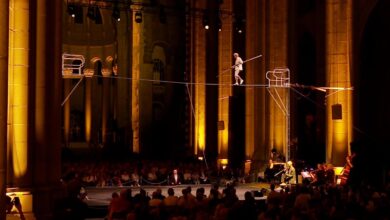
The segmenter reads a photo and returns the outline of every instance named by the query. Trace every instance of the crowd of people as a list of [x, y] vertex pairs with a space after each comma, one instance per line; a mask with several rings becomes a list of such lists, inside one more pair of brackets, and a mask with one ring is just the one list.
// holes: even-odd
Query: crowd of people
[[[206, 220], [233, 219], [344, 219], [389, 219], [390, 213], [390, 184], [385, 180], [382, 185], [370, 185], [370, 181], [365, 180], [358, 169], [360, 163], [357, 156], [351, 158], [350, 173], [350, 178], [343, 182], [336, 182], [335, 173], [332, 164], [318, 164], [316, 168], [306, 170], [298, 168], [296, 173], [293, 162], [281, 163], [281, 168], [277, 170], [272, 170], [274, 164], [270, 163], [265, 172], [272, 172], [268, 179], [263, 180], [270, 184], [270, 189], [255, 190], [245, 192], [244, 200], [239, 200], [236, 191], [235, 184], [224, 184], [220, 179], [229, 180], [235, 179], [240, 182], [245, 182], [246, 176], [239, 170], [210, 168], [206, 171], [204, 164], [195, 162], [180, 163], [148, 161], [139, 161], [119, 163], [108, 162], [96, 163], [77, 162], [65, 163], [63, 169], [63, 180], [69, 187], [74, 180], [80, 184], [72, 190], [72, 199], [77, 199], [78, 215], [82, 220], [81, 210], [87, 207], [82, 203], [85, 198], [79, 190], [81, 186], [101, 187], [110, 186], [138, 186], [136, 187], [124, 187], [118, 192], [113, 192], [110, 202], [105, 213], [105, 218], [109, 220], [152, 219], [165, 219], [169, 220], [186, 219]], [[207, 193], [206, 186], [198, 185], [195, 194], [191, 188], [192, 184], [201, 184], [210, 182], [212, 186]], [[142, 187], [146, 185], [152, 186], [154, 190], [150, 197]], [[309, 175], [301, 181], [297, 180], [298, 175], [304, 172]], [[167, 192], [163, 192], [159, 185], [169, 185]], [[277, 161], [277, 157], [270, 156], [271, 160]], [[189, 184], [185, 187], [174, 187], [183, 184]], [[221, 191], [219, 187], [224, 187]]]
[[78, 179], [84, 187], [111, 187], [154, 185], [168, 185], [191, 184], [206, 184], [211, 182], [211, 180], [219, 182], [241, 181], [245, 181], [245, 175], [242, 170], [224, 169], [213, 166], [205, 168], [205, 164], [201, 162], [193, 162], [177, 163], [166, 161], [158, 161], [139, 160], [130, 162], [88, 162], [84, 161], [76, 162], [67, 162], [63, 164], [62, 179], [65, 182], [71, 179]]
[[262, 189], [259, 196], [255, 191], [246, 191], [244, 200], [239, 200], [234, 185], [229, 185], [221, 190], [218, 184], [214, 184], [207, 193], [204, 187], [198, 187], [194, 193], [191, 186], [180, 188], [181, 192], [174, 191], [180, 189], [174, 187], [168, 188], [166, 194], [157, 186], [150, 197], [142, 187], [134, 193], [132, 188], [124, 188], [119, 192], [113, 192], [111, 200], [106, 212], [106, 220], [121, 220], [146, 219], [157, 220], [161, 219], [174, 220], [182, 219], [209, 220], [238, 219], [310, 219], [387, 219], [390, 215], [390, 185], [382, 188], [375, 188], [368, 185], [363, 185], [358, 188], [352, 188], [346, 185], [329, 184], [315, 185], [305, 183], [301, 184], [292, 184], [281, 188], [277, 185], [271, 184], [269, 189]]

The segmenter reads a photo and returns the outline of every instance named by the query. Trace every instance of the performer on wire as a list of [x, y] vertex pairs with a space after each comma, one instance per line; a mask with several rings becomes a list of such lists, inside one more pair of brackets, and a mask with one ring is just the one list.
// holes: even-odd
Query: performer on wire
[[243, 66], [242, 64], [244, 63], [242, 59], [240, 58], [238, 53], [234, 53], [233, 55], [235, 59], [235, 65], [233, 66], [234, 70], [235, 78], [236, 83], [233, 85], [242, 85], [244, 81], [240, 76], [239, 74], [242, 70], [243, 72]]

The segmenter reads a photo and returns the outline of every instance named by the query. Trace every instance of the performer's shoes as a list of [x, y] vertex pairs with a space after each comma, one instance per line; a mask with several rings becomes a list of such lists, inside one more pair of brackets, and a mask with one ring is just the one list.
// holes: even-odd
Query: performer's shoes
[[244, 80], [241, 79], [240, 81], [240, 85], [242, 85], [244, 81]]
[[237, 82], [233, 85], [239, 85]]

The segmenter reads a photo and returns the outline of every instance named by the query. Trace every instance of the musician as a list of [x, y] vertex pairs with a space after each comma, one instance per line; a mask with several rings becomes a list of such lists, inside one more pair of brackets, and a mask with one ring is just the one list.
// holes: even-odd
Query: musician
[[326, 183], [329, 184], [333, 185], [335, 181], [335, 175], [334, 168], [332, 164], [327, 164], [325, 169], [326, 177]]
[[274, 161], [273, 162], [273, 163], [277, 163], [284, 162], [285, 160], [284, 156], [278, 152], [277, 151], [275, 148], [272, 148], [270, 156], [270, 160]]
[[325, 183], [326, 179], [326, 174], [324, 166], [320, 163], [318, 164], [317, 165], [317, 169], [311, 172], [311, 174], [313, 178], [312, 185], [317, 185], [315, 186], [323, 185]]
[[352, 161], [356, 154], [354, 152], [352, 155], [348, 155], [346, 158], [346, 163], [341, 174], [341, 179], [340, 183], [341, 185], [345, 185], [347, 182], [349, 177], [350, 171], [353, 167], [353, 165]]
[[272, 182], [274, 178], [275, 172], [276, 174], [274, 167], [274, 165], [272, 159], [270, 159], [266, 169], [264, 172], [264, 175], [267, 182]]
[[282, 174], [282, 179], [285, 184], [296, 184], [296, 172], [294, 167], [292, 161], [288, 161], [285, 166], [285, 171], [283, 175]]

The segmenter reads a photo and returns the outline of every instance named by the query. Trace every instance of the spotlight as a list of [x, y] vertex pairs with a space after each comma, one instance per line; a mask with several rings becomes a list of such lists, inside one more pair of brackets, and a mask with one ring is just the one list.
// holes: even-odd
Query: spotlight
[[205, 11], [203, 15], [202, 22], [203, 25], [206, 30], [208, 30], [210, 27], [209, 20], [209, 16], [207, 11]]
[[67, 7], [67, 11], [70, 16], [74, 18], [75, 18], [76, 14], [76, 9], [75, 5], [69, 4]]
[[239, 34], [243, 33], [243, 26], [244, 20], [242, 18], [238, 18], [237, 20], [236, 18], [235, 24], [236, 30]]
[[116, 7], [114, 7], [113, 11], [112, 16], [115, 20], [120, 21], [120, 12], [118, 8]]
[[217, 21], [217, 27], [219, 32], [223, 31], [222, 30], [222, 22], [220, 18], [218, 16]]
[[68, 4], [67, 9], [68, 14], [73, 18], [75, 23], [79, 24], [83, 23], [83, 8], [74, 4]]
[[142, 13], [139, 11], [138, 10], [135, 14], [135, 22], [137, 23], [141, 23], [142, 21]]

